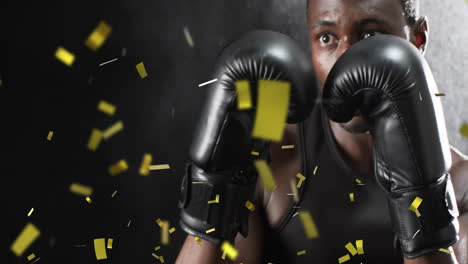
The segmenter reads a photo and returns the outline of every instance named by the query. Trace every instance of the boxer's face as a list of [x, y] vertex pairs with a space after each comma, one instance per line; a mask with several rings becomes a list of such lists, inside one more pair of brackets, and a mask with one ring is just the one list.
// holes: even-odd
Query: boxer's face
[[[403, 12], [403, 8], [399, 0], [309, 0], [308, 21], [309, 38], [312, 52], [312, 59], [320, 86], [322, 87], [330, 70], [340, 56], [352, 45], [361, 40], [377, 34], [392, 34], [409, 40], [413, 39], [412, 32], [408, 26]], [[360, 115], [357, 115], [349, 122], [341, 126], [349, 131], [361, 133], [368, 130], [365, 123]]]

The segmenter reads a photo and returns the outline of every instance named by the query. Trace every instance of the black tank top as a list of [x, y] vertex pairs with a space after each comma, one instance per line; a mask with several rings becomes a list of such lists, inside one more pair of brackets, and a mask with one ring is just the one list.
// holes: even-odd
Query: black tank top
[[[302, 162], [302, 170], [306, 178], [299, 190], [300, 198], [298, 203], [293, 201], [277, 229], [266, 228], [266, 246], [264, 263], [287, 264], [305, 263], [310, 264], [326, 264], [339, 263], [338, 259], [348, 253], [351, 259], [343, 263], [372, 264], [399, 264], [404, 262], [401, 254], [393, 249], [393, 234], [385, 194], [377, 184], [374, 178], [370, 179], [362, 176], [347, 165], [341, 157], [326, 116], [320, 104], [314, 108], [310, 117], [298, 126], [300, 147]], [[319, 237], [314, 239], [307, 239], [300, 219], [296, 212], [305, 210], [310, 212], [319, 232]], [[353, 256], [344, 246], [350, 242], [356, 247], [356, 240], [363, 240], [363, 246], [364, 254], [357, 254]], [[350, 193], [354, 193], [354, 202], [350, 201]], [[305, 254], [297, 255], [304, 250]], [[361, 185], [355, 180], [361, 180]]]

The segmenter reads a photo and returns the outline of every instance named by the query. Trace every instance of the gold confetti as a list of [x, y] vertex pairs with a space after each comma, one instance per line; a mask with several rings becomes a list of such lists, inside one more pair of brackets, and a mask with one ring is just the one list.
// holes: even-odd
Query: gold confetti
[[142, 79], [147, 77], [148, 75], [143, 62], [141, 62], [136, 65], [136, 68], [139, 74]]
[[105, 248], [105, 238], [97, 238], [99, 239], [94, 239], [94, 246], [96, 258], [97, 260], [106, 259], [107, 259], [107, 256]]
[[92, 202], [92, 201], [90, 197], [86, 197], [85, 199], [90, 205]]
[[319, 233], [310, 213], [306, 211], [301, 211], [303, 212], [299, 212], [299, 216], [301, 220], [302, 224], [306, 234], [306, 238], [311, 239], [319, 237]]
[[21, 256], [28, 247], [40, 236], [40, 232], [34, 224], [28, 223], [21, 232], [12, 244], [10, 249], [11, 249], [13, 253], [17, 256]]
[[163, 225], [164, 224], [162, 220], [159, 218], [158, 219], [157, 217], [156, 222], [161, 229]]
[[351, 202], [354, 202], [355, 200], [354, 193], [349, 193], [349, 197]]
[[140, 174], [145, 176], [149, 174], [149, 168], [151, 164], [152, 160], [152, 155], [148, 153], [145, 153], [143, 156], [143, 158], [139, 171]]
[[226, 254], [228, 254], [224, 251], [222, 254], [221, 258], [224, 260], [225, 260]]
[[460, 127], [459, 132], [460, 134], [465, 137], [468, 138], [468, 123], [465, 123]]
[[77, 183], [72, 183], [69, 189], [72, 193], [84, 196], [91, 196], [93, 192], [93, 188], [88, 186]]
[[363, 240], [356, 240], [356, 246], [358, 254], [360, 255], [364, 254], [363, 244]]
[[98, 25], [94, 30], [89, 36], [85, 42], [85, 45], [90, 49], [94, 51], [97, 51], [104, 43], [112, 31], [112, 28], [104, 21], [100, 21]]
[[128, 166], [127, 162], [123, 159], [117, 162], [109, 167], [108, 171], [111, 176], [114, 176], [123, 172], [127, 170], [128, 170]]
[[169, 243], [169, 222], [164, 220], [161, 229], [161, 244], [166, 245], [170, 244]]
[[113, 243], [113, 239], [111, 238], [109, 238], [107, 242], [107, 247], [108, 249], [112, 249]]
[[241, 80], [243, 81], [236, 81], [235, 84], [237, 95], [238, 109], [241, 110], [246, 110], [252, 108], [251, 97], [249, 81], [245, 80]]
[[112, 193], [111, 197], [114, 198], [114, 197], [117, 193], [117, 190], [116, 190]]
[[175, 229], [177, 228], [173, 227], [169, 229], [169, 233], [171, 234], [177, 230]]
[[317, 169], [318, 171], [318, 166], [317, 166], [314, 168], [313, 175], [316, 175]]
[[339, 258], [338, 261], [340, 264], [345, 262], [349, 260], [350, 260], [350, 258], [349, 254], [346, 254], [346, 255]]
[[102, 101], [99, 102], [98, 106], [98, 110], [110, 116], [114, 115], [115, 111], [116, 111], [116, 107], [110, 103], [107, 102], [102, 100]]
[[252, 212], [255, 210], [255, 205], [249, 201], [246, 201], [245, 206], [246, 208]]
[[157, 170], [170, 169], [170, 168], [169, 164], [162, 164], [158, 165], [153, 165], [149, 166], [149, 170]]
[[34, 253], [33, 253], [31, 254], [26, 258], [29, 260], [29, 261], [35, 258], [36, 257]]
[[296, 180], [292, 179], [291, 178], [290, 185], [294, 199], [296, 202], [300, 202], [299, 201], [298, 191], [296, 186], [295, 181]]
[[222, 251], [226, 253], [227, 255], [231, 260], [235, 260], [236, 259], [238, 255], [238, 252], [228, 241], [224, 241], [221, 247]]
[[160, 255], [159, 259], [161, 263], [164, 263], [165, 261], [162, 255], [161, 257]]
[[445, 253], [450, 254], [453, 252], [449, 250], [444, 248], [439, 248], [438, 250]]
[[253, 151], [252, 150], [251, 155], [258, 156], [259, 156], [259, 152]]
[[98, 147], [101, 141], [103, 136], [102, 131], [98, 130], [100, 129], [93, 128], [87, 146], [88, 149], [92, 151], [95, 151]]
[[258, 89], [258, 103], [253, 131], [253, 137], [276, 141], [280, 141], [282, 137], [287, 116], [290, 90], [290, 85], [288, 82], [264, 80], [259, 80]]
[[110, 127], [104, 131], [103, 130], [102, 137], [106, 140], [108, 139], [120, 131], [124, 128], [123, 123], [122, 121], [118, 121]]
[[201, 245], [202, 241], [199, 237], [194, 237], [194, 239], [197, 243], [197, 244]]
[[73, 54], [64, 48], [60, 46], [59, 46], [56, 51], [55, 54], [56, 59], [60, 60], [61, 62], [70, 67], [73, 63], [75, 59], [75, 58], [74, 54]]
[[280, 148], [283, 149], [293, 149], [294, 147], [294, 145], [284, 145]]
[[299, 182], [298, 182], [296, 187], [299, 188], [300, 188], [303, 182], [306, 178], [305, 176], [300, 173], [299, 173], [295, 176], [299, 178]]
[[205, 231], [207, 234], [212, 232], [215, 231], [215, 228], [213, 228]]
[[192, 47], [194, 46], [194, 43], [190, 33], [187, 27], [184, 27], [183, 32], [184, 30], [184, 35], [189, 46]]
[[302, 251], [298, 251], [297, 253], [298, 257], [299, 255], [303, 255], [306, 254], [306, 250], [300, 250]]
[[217, 203], [219, 203], [219, 199], [220, 195], [218, 194], [216, 194], [215, 199], [215, 200], [208, 201], [208, 204]]
[[159, 259], [159, 256], [157, 254], [153, 253], [152, 252], [152, 256], [156, 258], [157, 259]]
[[269, 191], [276, 189], [277, 187], [271, 171], [268, 165], [265, 160], [255, 160], [254, 162], [257, 170], [266, 190]]
[[355, 179], [355, 181], [359, 184], [361, 184], [363, 182], [359, 179]]
[[30, 217], [34, 210], [34, 208], [31, 208], [27, 215], [29, 217]]
[[158, 251], [160, 248], [160, 246], [157, 246], [153, 249], [156, 251]]
[[351, 242], [350, 242], [346, 244], [345, 247], [353, 256], [357, 254], [358, 253], [357, 250]]
[[418, 209], [418, 208], [422, 202], [423, 200], [422, 198], [418, 197], [416, 197], [413, 201], [409, 208], [407, 208], [411, 211], [415, 212], [418, 218], [419, 217], [421, 216], [421, 215]]
[[53, 131], [49, 131], [47, 136], [47, 140], [50, 141], [51, 141], [54, 133]]
[[440, 96], [445, 96], [445, 93], [436, 93], [435, 96], [442, 97]]

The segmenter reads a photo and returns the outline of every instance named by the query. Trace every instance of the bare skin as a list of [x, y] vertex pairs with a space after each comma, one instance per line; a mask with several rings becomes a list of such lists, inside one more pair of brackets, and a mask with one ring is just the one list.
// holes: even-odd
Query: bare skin
[[[380, 33], [396, 35], [406, 39], [411, 42], [424, 53], [428, 38], [428, 26], [426, 18], [421, 18], [411, 27], [407, 25], [400, 2], [396, 0], [310, 0], [310, 7], [308, 11], [308, 23], [311, 48], [313, 54], [311, 58], [321, 87], [334, 63], [351, 45], [364, 38]], [[266, 224], [274, 228], [278, 226], [281, 219], [286, 212], [293, 198], [286, 194], [290, 192], [289, 183], [301, 169], [300, 157], [297, 149], [287, 151], [281, 150], [281, 145], [295, 145], [297, 137], [297, 125], [287, 125], [282, 142], [271, 145], [272, 159], [270, 165], [277, 184], [277, 189], [271, 192], [264, 191], [259, 180], [256, 193], [257, 207], [249, 219], [249, 237], [243, 238], [240, 234], [236, 237], [235, 246], [239, 251], [239, 256], [235, 263], [246, 263], [250, 264], [261, 263], [263, 255], [264, 239], [264, 228]], [[451, 149], [452, 163], [450, 170], [460, 213], [458, 220], [460, 224], [459, 241], [450, 250], [454, 250], [452, 254], [437, 252], [413, 259], [404, 259], [404, 264], [430, 264], [434, 263], [443, 264], [468, 264], [468, 158], [454, 148]], [[367, 129], [366, 125], [361, 116], [357, 113], [353, 120], [345, 124], [340, 124], [330, 121], [330, 126], [339, 148], [342, 156], [349, 166], [368, 178], [373, 180], [372, 139], [369, 134], [364, 133]], [[175, 263], [234, 263], [227, 259], [221, 260], [220, 248], [204, 240], [200, 246], [190, 234], [186, 240]]]

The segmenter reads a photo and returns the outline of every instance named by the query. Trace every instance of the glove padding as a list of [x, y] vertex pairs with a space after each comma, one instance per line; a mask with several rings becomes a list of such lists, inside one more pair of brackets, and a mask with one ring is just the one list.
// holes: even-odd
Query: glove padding
[[[257, 99], [257, 82], [261, 79], [267, 80], [288, 81], [291, 86], [287, 122], [296, 123], [305, 119], [310, 113], [315, 101], [318, 90], [314, 73], [308, 54], [301, 50], [292, 39], [280, 33], [269, 31], [255, 31], [245, 35], [227, 47], [222, 53], [215, 68], [214, 76], [218, 81], [210, 85], [207, 102], [201, 116], [190, 151], [190, 162], [183, 180], [179, 207], [181, 208], [180, 223], [183, 230], [190, 234], [218, 244], [225, 240], [233, 242], [239, 230], [245, 238], [248, 233], [248, 209], [244, 206], [247, 200], [252, 201], [258, 174], [253, 166], [251, 151], [254, 149], [262, 155], [267, 154], [268, 142], [251, 138], [255, 114], [255, 102], [252, 110], [237, 110], [235, 81], [246, 80], [250, 82], [253, 103]], [[207, 201], [215, 199], [216, 194], [220, 194], [219, 203], [208, 204]], [[216, 231], [205, 233], [214, 227]]]
[[[453, 188], [448, 171], [451, 165], [451, 159], [444, 118], [440, 100], [436, 97], [437, 87], [429, 67], [420, 53], [410, 42], [398, 37], [386, 35], [380, 35], [358, 42], [343, 54], [331, 70], [324, 87], [324, 107], [330, 119], [336, 122], [347, 122], [351, 120], [355, 112], [359, 109], [369, 126], [374, 143], [374, 155], [375, 175], [379, 184], [387, 194], [394, 231], [400, 243], [402, 252], [406, 258], [414, 258], [426, 253], [453, 245], [458, 240], [458, 212]], [[423, 199], [418, 211], [422, 215], [417, 217], [416, 212], [408, 209], [417, 196]]]

